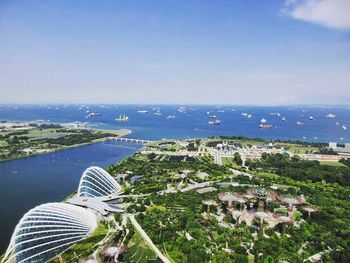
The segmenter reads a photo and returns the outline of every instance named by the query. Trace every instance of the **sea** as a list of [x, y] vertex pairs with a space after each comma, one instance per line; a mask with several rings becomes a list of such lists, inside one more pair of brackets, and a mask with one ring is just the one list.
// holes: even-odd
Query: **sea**
[[[273, 107], [251, 106], [209, 105], [88, 105], [52, 105], [0, 105], [0, 121], [36, 121], [42, 123], [49, 123], [72, 124], [76, 122], [81, 122], [92, 128], [107, 129], [128, 129], [133, 132], [127, 137], [150, 140], [198, 138], [224, 135], [245, 136], [253, 138], [296, 140], [312, 142], [327, 142], [350, 143], [350, 106], [279, 106]], [[77, 189], [80, 177], [84, 170], [91, 165], [105, 167], [113, 163], [124, 159], [140, 149], [141, 145], [137, 144], [109, 141], [91, 145], [87, 145], [62, 151], [0, 163], [0, 216], [1, 220], [0, 229], [0, 253], [5, 251], [17, 222], [30, 209], [40, 204], [48, 202], [60, 202], [68, 195]], [[114, 120], [122, 115], [126, 115], [129, 120], [121, 122]], [[220, 125], [210, 125], [209, 121], [216, 120], [222, 121]], [[260, 124], [271, 125], [271, 128], [259, 128]], [[94, 112], [96, 117], [88, 117]]]
[[[243, 135], [249, 137], [259, 137], [267, 139], [281, 139], [290, 140], [350, 142], [350, 106], [337, 107], [333, 106], [287, 106], [283, 107], [231, 106], [205, 105], [198, 106], [180, 105], [0, 105], [0, 120], [32, 121], [39, 120], [51, 123], [58, 123], [87, 122], [90, 127], [105, 129], [118, 129], [125, 128], [133, 130], [129, 137], [153, 140], [173, 138], [193, 138], [224, 135]], [[209, 125], [210, 116], [214, 116], [221, 121], [221, 125]], [[129, 117], [128, 121], [118, 123], [115, 119], [124, 114]], [[265, 124], [272, 125], [272, 128], [266, 129], [259, 128], [262, 119], [266, 120]], [[92, 112], [99, 113], [100, 116], [86, 118], [87, 114]], [[334, 118], [325, 118], [329, 114], [334, 114]], [[148, 113], [141, 113], [137, 111], [148, 111]], [[171, 116], [176, 118], [167, 118]]]

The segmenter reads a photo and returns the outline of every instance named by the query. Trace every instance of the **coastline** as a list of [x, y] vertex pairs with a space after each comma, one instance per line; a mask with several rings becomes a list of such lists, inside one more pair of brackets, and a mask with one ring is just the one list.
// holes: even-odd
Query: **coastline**
[[[9, 161], [16, 160], [33, 157], [47, 154], [70, 149], [87, 145], [89, 145], [105, 141], [110, 140], [110, 136], [105, 137], [93, 140], [92, 141], [83, 143], [75, 144], [67, 146], [63, 146], [56, 149], [51, 149], [51, 150], [39, 153], [31, 153], [24, 156], [12, 157], [13, 158], [0, 159], [0, 163]], [[90, 128], [90, 130], [93, 130], [99, 132], [105, 132], [107, 136], [108, 133], [111, 134], [111, 133], [115, 135], [115, 137], [122, 137], [128, 135], [132, 133], [132, 130], [127, 129], [115, 130], [107, 130]]]

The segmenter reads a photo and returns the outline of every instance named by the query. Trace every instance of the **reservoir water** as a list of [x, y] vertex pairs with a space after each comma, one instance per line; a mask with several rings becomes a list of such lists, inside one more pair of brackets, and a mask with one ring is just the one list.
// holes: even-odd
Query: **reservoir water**
[[0, 163], [0, 217], [1, 221], [0, 226], [0, 253], [4, 252], [10, 240], [14, 228], [21, 217], [29, 210], [37, 205], [48, 202], [60, 202], [68, 195], [77, 189], [80, 177], [84, 170], [91, 165], [97, 165], [103, 167], [123, 159], [137, 151], [142, 146], [137, 144], [110, 141], [99, 143], [43, 155], [10, 161]]

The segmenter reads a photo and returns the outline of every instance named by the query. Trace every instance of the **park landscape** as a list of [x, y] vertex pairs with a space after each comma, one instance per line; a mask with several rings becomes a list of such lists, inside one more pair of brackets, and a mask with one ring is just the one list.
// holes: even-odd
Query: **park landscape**
[[[214, 138], [157, 141], [146, 144], [141, 150], [125, 160], [108, 166], [106, 170], [121, 187], [122, 195], [117, 199], [106, 201], [124, 208], [124, 212], [110, 213], [98, 216], [98, 226], [85, 238], [54, 257], [50, 262], [114, 262], [117, 258], [123, 262], [156, 262], [160, 260], [158, 252], [169, 262], [315, 262], [319, 261], [332, 262], [346, 262], [349, 257], [349, 205], [350, 181], [348, 176], [350, 169], [348, 160], [342, 159], [338, 162], [322, 163], [318, 161], [303, 160], [296, 152], [317, 153], [324, 148], [323, 144], [272, 141], [227, 136]], [[258, 147], [259, 156], [252, 159], [245, 159], [246, 148], [252, 149]], [[224, 163], [218, 161], [217, 152], [226, 153]], [[73, 193], [66, 201], [78, 193]]]

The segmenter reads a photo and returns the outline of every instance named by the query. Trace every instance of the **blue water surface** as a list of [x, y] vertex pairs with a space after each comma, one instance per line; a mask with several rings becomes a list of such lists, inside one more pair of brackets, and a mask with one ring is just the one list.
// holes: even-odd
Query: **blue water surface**
[[132, 154], [140, 148], [140, 145], [129, 143], [123, 143], [113, 141], [109, 142], [99, 143], [43, 155], [4, 162], [0, 163], [0, 216], [1, 220], [0, 229], [0, 252], [5, 250], [15, 226], [25, 212], [37, 205], [48, 202], [60, 202], [68, 195], [77, 189], [80, 177], [84, 170], [91, 165], [97, 165], [103, 167], [123, 159]]

